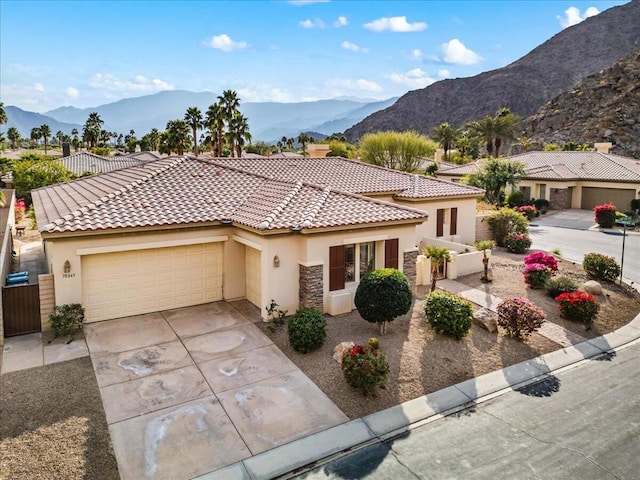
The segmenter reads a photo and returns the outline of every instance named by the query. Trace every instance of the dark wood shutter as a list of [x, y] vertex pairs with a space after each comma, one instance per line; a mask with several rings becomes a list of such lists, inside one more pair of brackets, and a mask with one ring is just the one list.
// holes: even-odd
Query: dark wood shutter
[[436, 237], [442, 237], [444, 234], [444, 228], [445, 210], [443, 209], [437, 209], [436, 227], [437, 229], [436, 233]]
[[345, 288], [345, 246], [338, 246], [330, 247], [329, 284], [329, 291], [341, 290]]
[[457, 233], [457, 213], [458, 209], [454, 207], [455, 208], [451, 208], [451, 214], [450, 231], [450, 235], [456, 235]]
[[391, 268], [398, 269], [398, 265], [399, 239], [391, 239], [385, 241], [385, 268]]

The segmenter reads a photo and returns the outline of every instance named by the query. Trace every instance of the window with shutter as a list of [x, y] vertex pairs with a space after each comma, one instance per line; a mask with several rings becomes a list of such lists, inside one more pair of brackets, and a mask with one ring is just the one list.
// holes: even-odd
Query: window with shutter
[[385, 268], [393, 268], [398, 269], [399, 261], [398, 263], [399, 239], [391, 239], [385, 241]]
[[455, 207], [450, 209], [450, 235], [456, 235], [457, 233], [457, 213], [458, 209]]
[[444, 234], [445, 209], [437, 209], [436, 222], [436, 237], [442, 237]]
[[345, 245], [337, 246], [330, 247], [329, 284], [329, 291], [341, 290], [345, 288]]

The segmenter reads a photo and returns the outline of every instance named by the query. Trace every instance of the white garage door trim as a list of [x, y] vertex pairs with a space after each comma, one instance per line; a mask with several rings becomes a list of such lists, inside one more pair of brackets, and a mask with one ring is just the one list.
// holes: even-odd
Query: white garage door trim
[[86, 321], [90, 322], [154, 312], [164, 310], [223, 300], [223, 245], [220, 241], [194, 244], [103, 253], [83, 256], [81, 264], [82, 274], [82, 295]]

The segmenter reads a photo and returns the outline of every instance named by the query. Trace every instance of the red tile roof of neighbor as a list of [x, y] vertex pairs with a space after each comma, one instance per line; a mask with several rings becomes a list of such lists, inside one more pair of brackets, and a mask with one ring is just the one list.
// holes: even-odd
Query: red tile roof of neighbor
[[[504, 158], [510, 161], [518, 161], [524, 164], [526, 173], [524, 177], [529, 179], [568, 180], [589, 180], [623, 182], [640, 182], [640, 161], [630, 158], [597, 152], [566, 151], [551, 151], [549, 152], [530, 152]], [[439, 171], [438, 175], [449, 175], [458, 176], [477, 171], [478, 167], [477, 162]]]
[[400, 222], [419, 223], [427, 219], [427, 212], [300, 181], [281, 180], [237, 169], [211, 160], [180, 157], [170, 157], [128, 168], [92, 176], [31, 191], [40, 231], [44, 233], [103, 231], [141, 227], [187, 226], [207, 223], [230, 222], [262, 231], [303, 230], [373, 225], [385, 222]]

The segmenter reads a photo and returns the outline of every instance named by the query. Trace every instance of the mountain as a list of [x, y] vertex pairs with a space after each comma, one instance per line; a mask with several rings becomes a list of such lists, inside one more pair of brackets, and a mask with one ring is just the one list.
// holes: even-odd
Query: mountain
[[[287, 103], [267, 102], [241, 102], [240, 110], [248, 119], [250, 129], [254, 140], [272, 141], [283, 136], [291, 137], [296, 136], [302, 131], [313, 130], [328, 134], [341, 131], [359, 121], [376, 110], [390, 105], [395, 99], [380, 101], [345, 99], [332, 99], [310, 102]], [[91, 112], [97, 112], [105, 123], [103, 127], [108, 130], [124, 133], [134, 130], [139, 137], [148, 132], [153, 128], [164, 130], [169, 120], [183, 117], [187, 108], [197, 106], [204, 114], [210, 105], [217, 102], [217, 94], [210, 92], [192, 92], [181, 90], [172, 90], [144, 96], [124, 99], [111, 103], [91, 108], [62, 107], [46, 112], [46, 115], [61, 121], [84, 124]], [[329, 131], [325, 128], [318, 129], [329, 122], [338, 122], [340, 129]]]
[[6, 132], [9, 128], [13, 127], [17, 128], [23, 138], [29, 138], [32, 127], [33, 128], [39, 127], [44, 124], [48, 125], [53, 135], [60, 131], [69, 134], [75, 127], [81, 132], [82, 126], [78, 124], [62, 122], [55, 119], [49, 116], [33, 112], [26, 111], [14, 106], [5, 106], [5, 111], [8, 120], [7, 124], [2, 126], [2, 131]]
[[611, 142], [613, 146], [612, 153], [640, 159], [640, 49], [608, 68], [587, 77], [573, 89], [552, 99], [535, 114], [523, 122], [524, 135], [538, 142], [553, 142], [561, 145], [569, 141], [580, 143]]
[[443, 122], [458, 126], [496, 112], [499, 108], [506, 106], [513, 112], [523, 117], [533, 115], [538, 109], [555, 96], [570, 89], [587, 76], [607, 67], [640, 47], [640, 0], [634, 0], [621, 6], [611, 8], [574, 26], [564, 29], [520, 59], [504, 67], [471, 77], [442, 80], [422, 89], [409, 92], [398, 99], [395, 104], [371, 115], [344, 132], [347, 138], [353, 142], [366, 133], [383, 130], [406, 130], [411, 129], [428, 134], [433, 127]]

